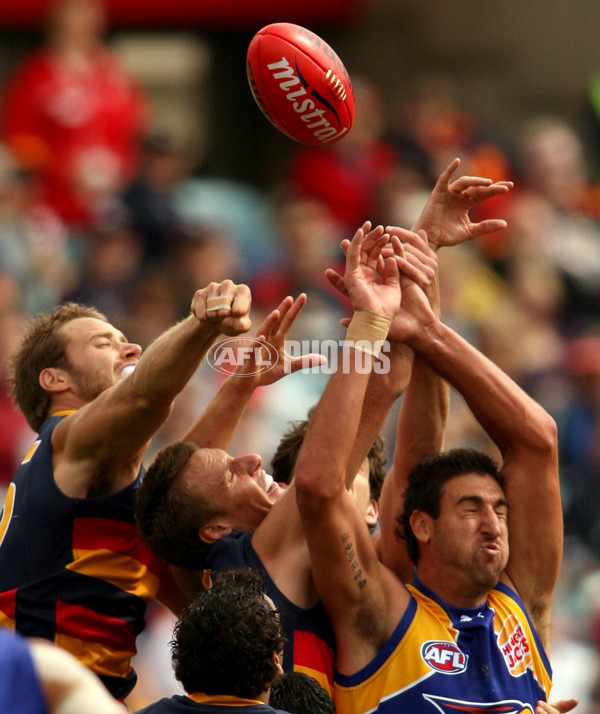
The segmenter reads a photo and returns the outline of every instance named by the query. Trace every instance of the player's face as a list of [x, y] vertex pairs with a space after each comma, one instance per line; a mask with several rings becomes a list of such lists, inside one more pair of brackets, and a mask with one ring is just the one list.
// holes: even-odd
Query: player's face
[[71, 378], [71, 386], [73, 393], [86, 403], [92, 400], [105, 390], [118, 382], [124, 375], [124, 368], [137, 365], [141, 352], [140, 346], [127, 342], [124, 336], [110, 324], [96, 318], [84, 317], [67, 322], [61, 329], [67, 340], [66, 356], [69, 362], [68, 372]]
[[440, 563], [458, 573], [477, 590], [486, 591], [496, 585], [508, 559], [507, 504], [502, 488], [491, 476], [474, 474], [455, 477], [445, 484], [441, 501], [440, 516], [433, 522], [434, 532], [434, 552]]
[[245, 531], [252, 530], [258, 526], [284, 491], [262, 468], [262, 461], [260, 455], [252, 454], [234, 458], [222, 450], [205, 448], [194, 453], [191, 459], [190, 477], [194, 485], [210, 503], [227, 514], [229, 522], [233, 530]]

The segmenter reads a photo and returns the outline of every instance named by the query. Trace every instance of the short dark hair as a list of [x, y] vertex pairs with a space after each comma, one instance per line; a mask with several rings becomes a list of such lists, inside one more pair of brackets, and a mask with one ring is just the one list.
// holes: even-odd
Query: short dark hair
[[407, 488], [404, 494], [404, 509], [401, 516], [396, 517], [396, 538], [405, 540], [411, 561], [416, 564], [419, 556], [418, 542], [410, 526], [410, 517], [413, 511], [418, 510], [423, 511], [436, 520], [439, 516], [444, 485], [453, 478], [472, 473], [492, 476], [503, 489], [504, 480], [497, 463], [487, 454], [471, 448], [456, 448], [425, 459], [416, 466], [409, 475]]
[[22, 412], [33, 431], [37, 432], [47, 417], [51, 401], [50, 394], [43, 389], [39, 382], [39, 376], [45, 368], [52, 367], [68, 369], [70, 365], [66, 354], [67, 342], [61, 328], [70, 321], [81, 318], [93, 318], [108, 322], [106, 316], [94, 308], [75, 302], [66, 302], [47, 312], [40, 313], [28, 321], [23, 338], [11, 351], [9, 358], [10, 375], [8, 381], [9, 387], [15, 402]]
[[196, 692], [254, 698], [267, 691], [278, 675], [279, 670], [273, 657], [274, 653], [282, 655], [284, 640], [278, 612], [265, 596], [261, 576], [249, 568], [218, 572], [214, 577], [212, 586], [198, 595], [193, 603], [184, 609], [175, 626], [171, 646], [172, 659], [175, 675], [188, 693]]
[[[315, 408], [313, 406], [309, 411], [307, 420], [290, 422], [288, 428], [282, 437], [271, 461], [271, 474], [276, 482], [289, 484], [292, 479], [297, 457]], [[369, 475], [370, 497], [378, 502], [383, 484], [387, 471], [386, 465], [387, 459], [386, 447], [383, 439], [379, 434], [373, 443], [367, 455], [369, 463]]]
[[223, 514], [196, 494], [191, 500], [189, 490], [189, 483], [183, 478], [183, 474], [193, 454], [201, 448], [190, 442], [175, 442], [159, 451], [144, 476], [136, 496], [135, 515], [138, 530], [149, 548], [167, 562], [174, 565], [199, 569], [203, 567], [204, 559], [211, 546], [199, 539], [198, 530], [212, 518]]
[[314, 677], [299, 671], [289, 671], [280, 676], [272, 685], [269, 698], [269, 704], [276, 709], [280, 709], [293, 714], [335, 714], [334, 702], [329, 694]]

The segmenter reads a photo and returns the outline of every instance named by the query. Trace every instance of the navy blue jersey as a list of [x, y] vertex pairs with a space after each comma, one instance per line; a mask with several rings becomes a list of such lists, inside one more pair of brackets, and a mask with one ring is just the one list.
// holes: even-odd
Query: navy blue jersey
[[242, 700], [235, 697], [203, 696], [201, 701], [195, 701], [187, 696], [175, 695], [169, 698], [164, 698], [140, 710], [135, 714], [290, 714], [281, 710], [275, 709], [266, 704], [254, 703], [246, 703]]
[[137, 532], [134, 520], [134, 502], [142, 471], [135, 482], [118, 492], [105, 497], [84, 499], [67, 497], [57, 486], [53, 478], [51, 435], [64, 414], [48, 418], [42, 426], [38, 438], [27, 453], [9, 486], [0, 523], [0, 625], [14, 629], [24, 635], [45, 638], [64, 648], [100, 676], [113, 695], [122, 699], [133, 689], [136, 678], [129, 662], [136, 651], [136, 637], [143, 628], [146, 607], [157, 595], [161, 582], [171, 578], [170, 572], [162, 562], [150, 552]]
[[261, 574], [266, 594], [272, 599], [280, 615], [286, 641], [284, 648], [283, 671], [300, 671], [314, 677], [331, 694], [332, 688], [334, 661], [334, 638], [330, 622], [324, 607], [320, 602], [308, 609], [304, 609], [291, 602], [277, 587], [271, 578], [251, 542], [252, 532], [229, 534], [218, 541], [212, 547], [205, 561], [205, 573], [211, 571], [218, 572], [232, 568], [249, 567]]

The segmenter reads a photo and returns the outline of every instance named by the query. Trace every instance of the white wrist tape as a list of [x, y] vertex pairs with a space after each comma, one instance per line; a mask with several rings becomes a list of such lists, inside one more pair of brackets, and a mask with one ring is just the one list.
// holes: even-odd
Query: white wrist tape
[[345, 344], [357, 350], [373, 356], [377, 357], [387, 337], [392, 319], [372, 312], [367, 310], [356, 310], [347, 329], [346, 339]]

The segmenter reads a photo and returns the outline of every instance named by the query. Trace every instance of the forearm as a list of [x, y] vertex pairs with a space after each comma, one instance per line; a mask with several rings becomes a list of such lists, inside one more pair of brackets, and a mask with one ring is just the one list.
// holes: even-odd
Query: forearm
[[200, 323], [194, 315], [190, 315], [167, 331], [153, 342], [143, 354], [133, 374], [132, 387], [142, 399], [158, 402], [171, 401], [183, 389], [198, 367], [212, 345], [220, 334], [214, 323]]
[[[369, 379], [369, 373], [359, 373], [356, 369], [354, 350], [345, 348], [348, 369], [341, 369], [332, 375], [312, 416], [298, 456], [295, 468], [295, 482], [297, 491], [307, 493], [329, 499], [346, 484], [347, 463], [354, 446], [364, 398]], [[365, 355], [355, 355], [359, 359], [371, 359]], [[335, 425], [335, 438], [331, 438], [333, 425]]]
[[497, 445], [503, 454], [519, 445], [532, 449], [546, 450], [553, 439], [554, 423], [546, 411], [498, 367], [462, 337], [437, 319], [409, 341], [409, 345], [433, 369], [453, 386], [464, 398], [470, 409], [483, 428]]
[[347, 477], [347, 486], [350, 486], [375, 440], [382, 430], [386, 418], [395, 401], [402, 395], [410, 379], [413, 356], [412, 351], [402, 344], [395, 342], [390, 342], [390, 350], [382, 354], [384, 360], [380, 362], [378, 371], [373, 371], [370, 377], [363, 403], [358, 430], [352, 453], [348, 462]]
[[200, 447], [213, 448], [227, 451], [254, 392], [254, 387], [246, 382], [245, 378], [232, 375], [221, 386], [215, 396], [199, 417], [188, 430], [183, 437], [183, 441], [191, 441]]

